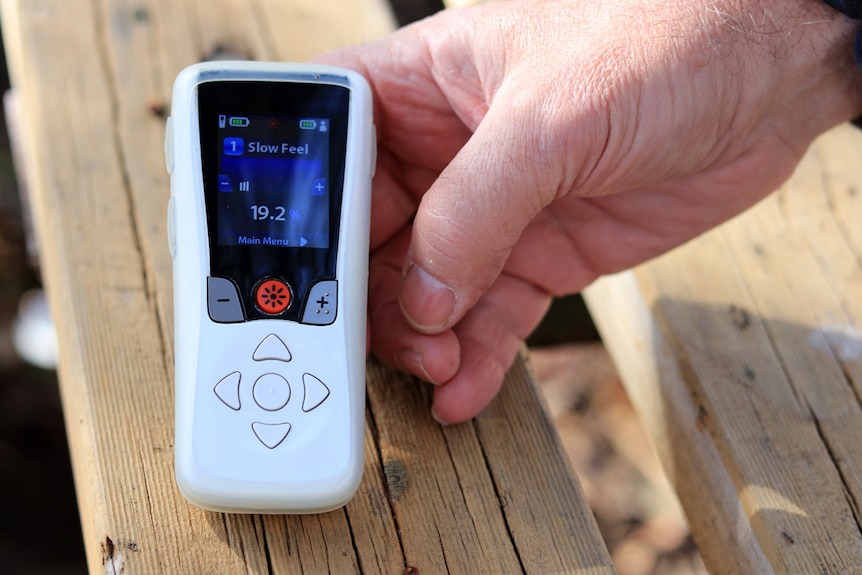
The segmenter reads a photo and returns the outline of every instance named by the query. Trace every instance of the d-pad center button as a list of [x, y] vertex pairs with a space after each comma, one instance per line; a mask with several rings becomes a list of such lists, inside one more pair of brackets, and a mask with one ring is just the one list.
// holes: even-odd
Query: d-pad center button
[[268, 373], [263, 375], [256, 380], [253, 389], [253, 396], [256, 403], [263, 409], [269, 411], [276, 411], [284, 407], [289, 401], [291, 394], [290, 387], [286, 379], [277, 374]]

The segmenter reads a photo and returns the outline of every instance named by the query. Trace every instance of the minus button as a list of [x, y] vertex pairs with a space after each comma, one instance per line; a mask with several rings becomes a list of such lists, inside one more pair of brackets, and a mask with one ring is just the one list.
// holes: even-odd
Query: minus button
[[207, 277], [207, 305], [209, 315], [213, 322], [222, 323], [231, 323], [242, 322], [246, 319], [236, 286], [233, 281], [227, 278], [211, 277]]

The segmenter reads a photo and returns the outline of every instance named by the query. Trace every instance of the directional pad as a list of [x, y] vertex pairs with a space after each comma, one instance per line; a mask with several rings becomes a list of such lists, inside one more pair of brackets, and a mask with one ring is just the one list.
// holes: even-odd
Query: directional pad
[[[252, 354], [252, 362], [246, 361], [248, 369], [216, 372], [211, 381], [222, 376], [211, 389], [220, 402], [239, 414], [226, 416], [225, 421], [238, 417], [235, 421], [248, 441], [253, 444], [253, 440], [247, 437], [249, 426], [259, 442], [269, 450], [274, 450], [285, 443], [297, 418], [301, 419], [300, 427], [319, 417], [328, 417], [324, 413], [308, 416], [304, 415], [320, 408], [328, 399], [332, 390], [320, 377], [304, 371], [301, 357], [307, 354], [302, 342], [294, 342], [300, 357], [297, 364], [283, 339], [273, 332], [262, 338]], [[319, 305], [326, 309], [331, 295], [334, 300], [336, 282], [319, 282], [317, 298], [325, 301]], [[302, 397], [296, 400], [299, 391], [298, 374], [302, 374]], [[334, 377], [322, 368], [323, 377]], [[285, 418], [291, 419], [293, 423], [286, 422]]]
[[270, 334], [261, 342], [254, 352], [253, 357], [254, 361], [276, 360], [286, 362], [290, 362], [292, 358], [290, 351], [281, 339], [274, 334]]
[[282, 423], [270, 424], [259, 422], [254, 422], [251, 427], [255, 435], [263, 445], [270, 449], [273, 449], [283, 442], [287, 436], [291, 428], [291, 424], [286, 422]]

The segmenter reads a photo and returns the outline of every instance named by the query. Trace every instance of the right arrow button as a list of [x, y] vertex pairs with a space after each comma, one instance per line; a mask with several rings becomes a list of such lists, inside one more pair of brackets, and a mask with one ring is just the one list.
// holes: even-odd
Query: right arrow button
[[309, 412], [316, 408], [328, 398], [330, 391], [328, 387], [318, 378], [310, 374], [306, 373], [303, 377], [304, 395], [302, 408], [304, 412]]

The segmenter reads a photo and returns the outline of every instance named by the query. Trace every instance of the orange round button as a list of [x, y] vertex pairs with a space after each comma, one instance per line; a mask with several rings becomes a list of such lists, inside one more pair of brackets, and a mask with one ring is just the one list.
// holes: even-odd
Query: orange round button
[[271, 278], [263, 281], [256, 287], [254, 295], [256, 306], [263, 312], [267, 314], [274, 315], [280, 314], [286, 310], [290, 305], [291, 301], [291, 293], [288, 284], [281, 280]]

